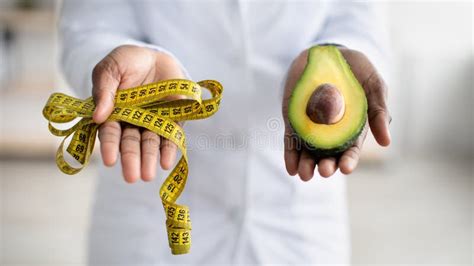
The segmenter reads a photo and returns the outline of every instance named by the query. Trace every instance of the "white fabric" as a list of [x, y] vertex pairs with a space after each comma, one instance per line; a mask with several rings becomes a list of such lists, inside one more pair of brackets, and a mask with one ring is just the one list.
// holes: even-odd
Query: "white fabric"
[[220, 264], [265, 264], [269, 263], [322, 265], [327, 264], [347, 264], [350, 259], [349, 238], [345, 192], [345, 177], [339, 174], [329, 179], [317, 177], [306, 183], [287, 174], [284, 166], [282, 137], [284, 129], [281, 114], [282, 85], [288, 65], [301, 51], [315, 43], [336, 43], [360, 50], [365, 53], [381, 68], [380, 32], [376, 28], [372, 8], [365, 3], [353, 3], [302, 1], [245, 1], [241, 0], [201, 1], [172, 0], [168, 1], [123, 0], [107, 1], [89, 0], [71, 1], [65, 0], [63, 5], [60, 23], [63, 48], [62, 61], [65, 74], [70, 83], [81, 97], [90, 96], [92, 70], [95, 64], [114, 48], [123, 44], [133, 44], [171, 52], [182, 64], [194, 80], [215, 79], [221, 81], [225, 88], [221, 109], [210, 119], [186, 123], [189, 150], [190, 172], [188, 183], [179, 202], [190, 206], [193, 225], [191, 254], [179, 256], [170, 255], [164, 225], [165, 219], [157, 191], [166, 174], [158, 170], [158, 179], [151, 183], [126, 184], [121, 175], [120, 163], [112, 169], [101, 167], [90, 234], [89, 260], [91, 265]]

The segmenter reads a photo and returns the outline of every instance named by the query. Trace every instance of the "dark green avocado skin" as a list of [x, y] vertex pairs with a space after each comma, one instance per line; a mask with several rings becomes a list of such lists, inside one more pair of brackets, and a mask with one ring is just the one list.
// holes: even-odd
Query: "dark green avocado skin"
[[[310, 151], [315, 158], [319, 160], [323, 158], [334, 157], [338, 158], [348, 149], [354, 144], [360, 135], [363, 131], [367, 123], [367, 121], [361, 124], [358, 129], [356, 133], [353, 137], [334, 148], [330, 149], [325, 149], [317, 148], [313, 146], [309, 143], [300, 138], [296, 132], [297, 132], [291, 123], [291, 119], [289, 119], [289, 123], [295, 135], [298, 139], [299, 143], [304, 147]], [[293, 92], [290, 96], [290, 100], [293, 96]], [[310, 51], [315, 48], [316, 47], [312, 47]], [[310, 58], [308, 55], [308, 64]], [[367, 115], [366, 118], [367, 120]]]
[[[294, 134], [303, 145], [304, 147], [310, 151], [312, 155], [316, 157], [318, 159], [330, 157], [339, 157], [345, 151], [351, 147], [355, 142], [362, 132], [365, 126], [361, 126], [355, 136], [344, 143], [335, 148], [331, 149], [322, 149], [316, 148], [310, 144], [299, 138], [297, 134], [295, 133]], [[292, 125], [293, 132], [295, 132], [296, 132], [293, 127]]]

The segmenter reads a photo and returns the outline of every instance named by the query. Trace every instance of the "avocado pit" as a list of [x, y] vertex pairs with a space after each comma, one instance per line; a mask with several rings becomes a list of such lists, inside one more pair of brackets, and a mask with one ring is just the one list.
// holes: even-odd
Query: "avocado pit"
[[333, 85], [328, 83], [325, 83], [318, 86], [313, 92], [308, 102], [306, 109], [306, 113], [311, 120], [315, 123], [322, 124], [328, 124], [326, 125], [334, 124], [341, 120], [344, 114], [345, 110], [345, 103], [344, 98], [340, 91]]

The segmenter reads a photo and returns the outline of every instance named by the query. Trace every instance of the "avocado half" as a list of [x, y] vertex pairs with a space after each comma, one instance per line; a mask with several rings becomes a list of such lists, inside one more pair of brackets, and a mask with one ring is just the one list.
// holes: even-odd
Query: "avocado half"
[[[310, 150], [318, 157], [325, 157], [338, 155], [350, 147], [361, 133], [366, 122], [367, 116], [367, 101], [364, 90], [352, 72], [350, 67], [337, 47], [333, 46], [315, 46], [309, 49], [307, 64], [301, 76], [297, 82], [289, 100], [288, 113], [289, 121], [294, 131], [303, 141]], [[306, 107], [311, 96], [315, 90], [322, 84], [331, 84], [335, 86], [343, 96], [345, 104], [344, 114], [340, 120], [333, 124], [322, 124], [313, 122], [306, 112]]]

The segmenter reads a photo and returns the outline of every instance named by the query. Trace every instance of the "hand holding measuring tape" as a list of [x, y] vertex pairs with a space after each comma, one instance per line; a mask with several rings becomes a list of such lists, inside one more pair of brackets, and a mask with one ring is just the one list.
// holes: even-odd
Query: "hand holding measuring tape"
[[[177, 122], [188, 120], [204, 119], [212, 115], [218, 110], [222, 94], [223, 88], [219, 82], [212, 80], [208, 80], [197, 82], [181, 79], [169, 79], [129, 89], [118, 90], [116, 96], [110, 93], [108, 97], [113, 98], [112, 112], [104, 122], [121, 122], [145, 129], [173, 143], [181, 150], [182, 157], [163, 183], [160, 189], [160, 195], [167, 218], [166, 222], [169, 244], [173, 254], [181, 254], [188, 253], [191, 243], [189, 211], [188, 207], [176, 203], [186, 183], [188, 172], [185, 133]], [[56, 154], [56, 162], [61, 171], [67, 174], [74, 174], [80, 171], [88, 162], [94, 146], [96, 135], [100, 125], [97, 121], [101, 121], [102, 115], [107, 113], [107, 102], [102, 101], [96, 106], [93, 97], [82, 100], [60, 93], [54, 93], [50, 97], [43, 110], [43, 114], [49, 122], [49, 129], [53, 135], [65, 137]], [[66, 150], [82, 166], [77, 168], [72, 166], [64, 160], [63, 147], [66, 138], [73, 136]], [[61, 130], [54, 127], [51, 123], [67, 123], [78, 117], [82, 119], [69, 129]], [[202, 88], [208, 89], [213, 96], [209, 99], [201, 99]], [[100, 97], [96, 94], [96, 98], [107, 97], [107, 93], [102, 93]], [[166, 100], [171, 96], [181, 98], [176, 100]], [[114, 77], [100, 77], [100, 79], [109, 79]], [[119, 82], [119, 87], [123, 88], [124, 84]], [[148, 82], [145, 77], [144, 83]], [[99, 83], [104, 81], [99, 79]]]

